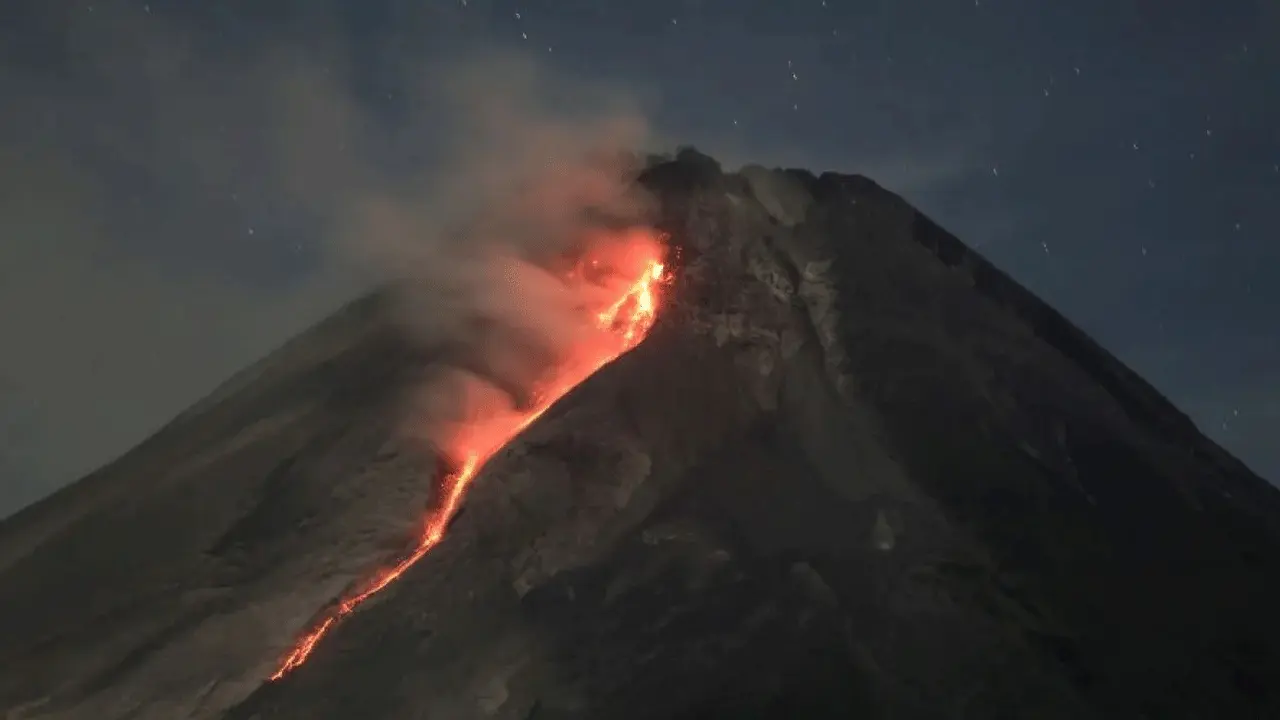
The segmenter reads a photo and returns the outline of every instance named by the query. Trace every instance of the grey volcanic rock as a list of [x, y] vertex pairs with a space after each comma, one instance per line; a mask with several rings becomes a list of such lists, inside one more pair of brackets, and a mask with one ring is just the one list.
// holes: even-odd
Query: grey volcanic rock
[[13, 718], [417, 718], [531, 720], [706, 718], [1280, 718], [1280, 493], [1205, 438], [1184, 415], [1080, 331], [899, 198], [858, 176], [749, 168], [726, 174], [709, 158], [687, 150], [646, 170], [639, 181], [658, 198], [656, 224], [670, 233], [678, 260], [674, 293], [650, 339], [577, 389], [484, 469], [443, 544], [329, 635], [306, 665], [276, 684], [263, 681], [295, 638], [344, 587], [405, 550], [432, 492], [433, 459], [394, 432], [398, 399], [429, 362], [387, 323], [384, 295], [366, 299], [267, 358], [123, 459], [0, 525], [0, 706]]

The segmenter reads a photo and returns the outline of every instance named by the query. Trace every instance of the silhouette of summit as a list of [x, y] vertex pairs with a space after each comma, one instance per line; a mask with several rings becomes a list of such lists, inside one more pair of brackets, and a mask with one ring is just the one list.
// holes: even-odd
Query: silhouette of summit
[[441, 545], [333, 630], [304, 665], [277, 682], [266, 681], [285, 652], [343, 590], [405, 553], [436, 490], [434, 459], [396, 429], [400, 402], [433, 358], [389, 320], [392, 290], [359, 300], [242, 373], [119, 461], [0, 523], [0, 707], [8, 718], [87, 718], [643, 720], [710, 718], [1280, 718], [1280, 493], [1207, 438], [1159, 393], [1052, 309], [894, 194], [861, 176], [749, 167], [732, 173], [692, 149], [652, 161], [637, 180], [655, 199], [652, 223], [670, 236], [674, 281], [650, 338], [582, 384], [483, 468]]

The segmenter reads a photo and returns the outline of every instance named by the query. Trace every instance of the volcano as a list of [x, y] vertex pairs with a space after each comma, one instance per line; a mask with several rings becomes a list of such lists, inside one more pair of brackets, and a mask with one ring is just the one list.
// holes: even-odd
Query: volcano
[[[360, 299], [237, 376], [121, 459], [5, 521], [0, 527], [0, 701], [8, 719], [81, 718], [644, 720], [711, 718], [1280, 718], [1280, 492], [1214, 444], [1160, 394], [1057, 313], [893, 193], [860, 176], [750, 167], [728, 173], [713, 159], [689, 149], [650, 162], [636, 181], [655, 200], [649, 220], [667, 248], [659, 308], [640, 336], [619, 344], [485, 452], [456, 503], [446, 495], [466, 463], [427, 452], [397, 428], [402, 399], [433, 358], [392, 320], [393, 290]], [[431, 527], [440, 536], [414, 557]]]

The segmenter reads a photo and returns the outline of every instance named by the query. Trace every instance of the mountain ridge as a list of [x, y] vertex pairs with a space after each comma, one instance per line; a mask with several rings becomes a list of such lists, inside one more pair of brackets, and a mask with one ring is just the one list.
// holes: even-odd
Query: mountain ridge
[[0, 524], [0, 605], [18, 609], [0, 619], [0, 666], [29, 658], [19, 675], [0, 679], [0, 704], [17, 717], [454, 718], [869, 717], [1265, 717], [1280, 706], [1267, 681], [1279, 673], [1280, 493], [1202, 435], [1185, 415], [1068, 321], [899, 197], [860, 176], [748, 167], [734, 174], [689, 148], [649, 166], [637, 180], [656, 199], [652, 223], [670, 236], [678, 277], [652, 337], [586, 382], [489, 463], [442, 544], [384, 594], [340, 625], [310, 661], [279, 683], [263, 684], [274, 663], [323, 606], [404, 548], [432, 495], [433, 457], [395, 428], [402, 395], [433, 359], [398, 330], [378, 294], [339, 312], [351, 325], [307, 333], [105, 470], [112, 492], [68, 490]]

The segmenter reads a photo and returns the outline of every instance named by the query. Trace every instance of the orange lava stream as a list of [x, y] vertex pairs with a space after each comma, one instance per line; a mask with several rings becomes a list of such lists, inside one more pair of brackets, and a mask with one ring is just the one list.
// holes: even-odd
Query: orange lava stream
[[272, 682], [281, 679], [306, 662], [322, 638], [345, 617], [350, 615], [364, 602], [389, 586], [443, 540], [447, 529], [477, 473], [494, 454], [540, 417], [562, 397], [597, 371], [637, 345], [646, 337], [656, 318], [659, 286], [666, 280], [660, 245], [646, 236], [647, 242], [635, 243], [626, 249], [634, 262], [636, 251], [640, 252], [639, 270], [629, 275], [637, 279], [622, 286], [616, 299], [595, 313], [594, 322], [601, 331], [592, 341], [574, 349], [573, 353], [537, 390], [532, 408], [521, 411], [508, 411], [484, 418], [466, 427], [456, 440], [459, 449], [454, 456], [463, 459], [459, 467], [443, 477], [441, 502], [426, 517], [421, 535], [413, 551], [394, 566], [383, 569], [327, 611], [320, 622], [298, 640], [270, 678]]

